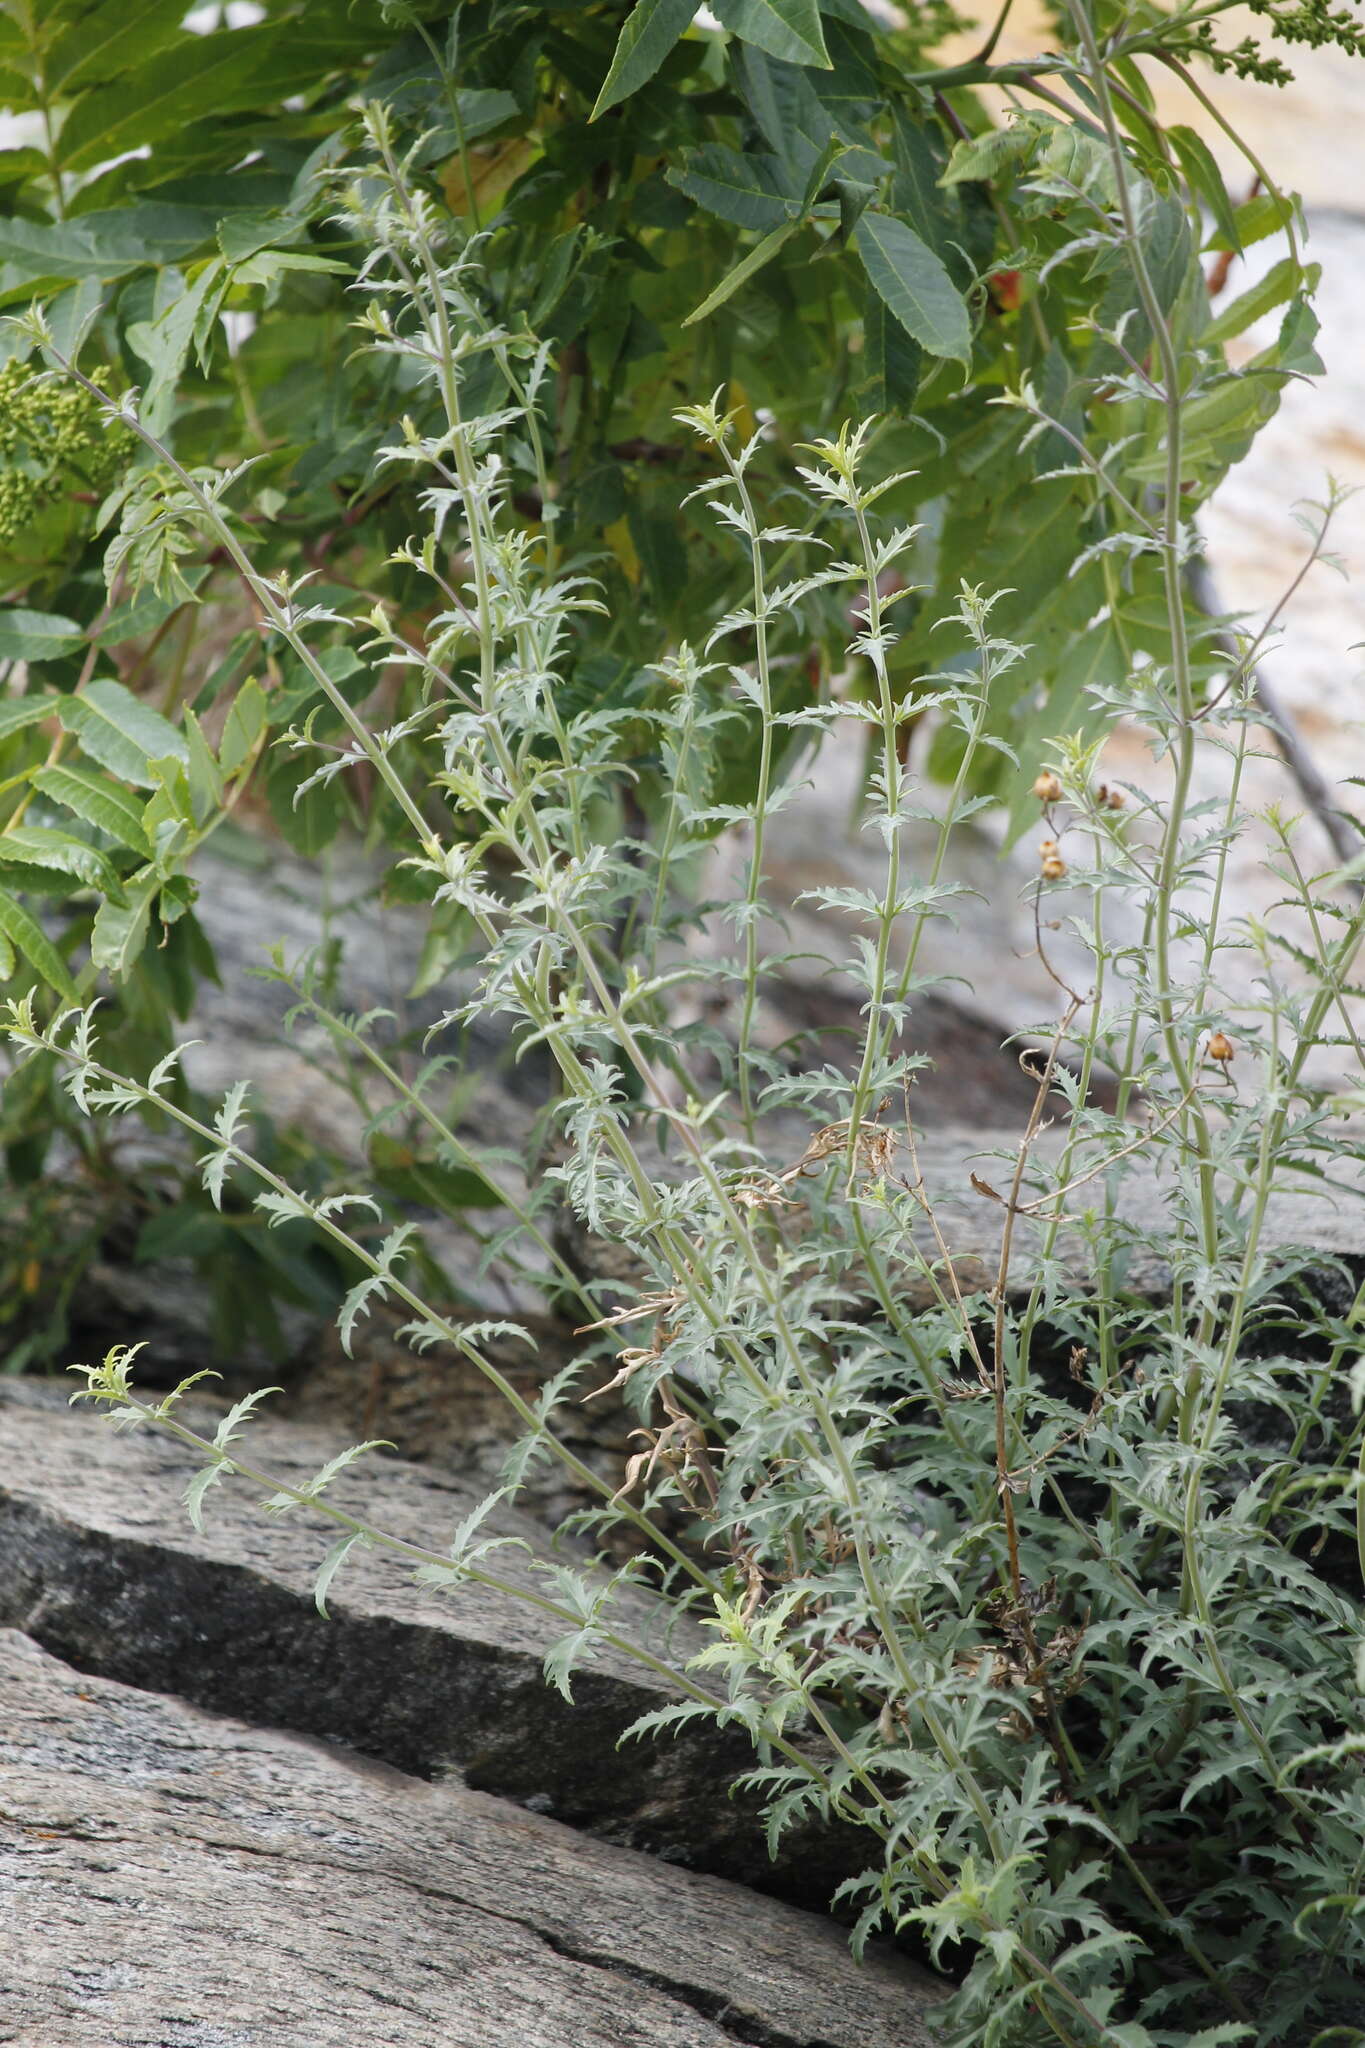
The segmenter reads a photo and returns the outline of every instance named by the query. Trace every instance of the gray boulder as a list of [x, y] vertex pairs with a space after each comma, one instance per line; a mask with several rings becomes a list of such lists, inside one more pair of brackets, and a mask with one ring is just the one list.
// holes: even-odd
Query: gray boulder
[[[418, 1777], [459, 1780], [608, 1839], [823, 1908], [838, 1883], [867, 1864], [872, 1843], [860, 1830], [814, 1824], [789, 1833], [773, 1863], [751, 1801], [729, 1794], [732, 1781], [755, 1762], [747, 1736], [696, 1721], [678, 1733], [617, 1744], [630, 1723], [676, 1696], [665, 1679], [612, 1651], [575, 1676], [572, 1703], [545, 1682], [542, 1659], [566, 1625], [510, 1596], [467, 1582], [448, 1593], [415, 1584], [407, 1567], [379, 1550], [353, 1550], [321, 1617], [313, 1601], [314, 1574], [336, 1531], [317, 1518], [263, 1514], [255, 1490], [236, 1478], [214, 1487], [206, 1504], [206, 1533], [195, 1533], [180, 1500], [197, 1459], [165, 1434], [116, 1432], [102, 1416], [67, 1406], [64, 1389], [0, 1381], [0, 1625], [18, 1628], [78, 1669], [265, 1724], [337, 1741]], [[441, 1551], [483, 1491], [432, 1467], [375, 1455], [344, 1473], [327, 1496], [396, 1537]], [[276, 1479], [298, 1486], [345, 1444], [324, 1431], [260, 1420], [239, 1450]], [[614, 1610], [618, 1627], [677, 1666], [702, 1640], [640, 1590]], [[504, 1507], [483, 1526], [546, 1556], [552, 1539], [537, 1523]], [[529, 1581], [525, 1554], [510, 1549], [491, 1562], [507, 1579]], [[206, 1406], [185, 1416], [210, 1435], [218, 1413]]]
[[301, 1737], [265, 1730], [71, 1669], [20, 1633], [0, 1630], [0, 1754], [7, 1823], [0, 1844], [7, 1952], [0, 2041], [21, 2048], [532, 2048], [930, 2048], [929, 2016], [942, 1991], [905, 1959], [878, 1955], [857, 1966], [836, 1929], [812, 1916], [582, 1835], [452, 1782], [433, 1786]]

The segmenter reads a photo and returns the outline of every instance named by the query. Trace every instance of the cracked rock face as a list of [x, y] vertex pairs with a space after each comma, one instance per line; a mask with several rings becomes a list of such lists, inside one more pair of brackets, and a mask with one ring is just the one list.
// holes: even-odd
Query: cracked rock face
[[855, 1966], [838, 1931], [808, 1914], [600, 1842], [456, 1784], [428, 1785], [382, 1766], [75, 1671], [17, 1632], [0, 1630], [0, 1753], [7, 1823], [0, 1844], [7, 1955], [0, 2041], [18, 2048], [418, 2048], [868, 2048], [930, 2048], [929, 2013], [942, 1992], [903, 1958], [879, 1956]]
[[[0, 1381], [0, 1626], [16, 1627], [80, 1670], [340, 1743], [422, 1778], [454, 1778], [608, 1839], [822, 1908], [842, 1880], [866, 1867], [871, 1843], [860, 1831], [812, 1823], [785, 1836], [777, 1863], [770, 1861], [753, 1805], [729, 1787], [755, 1760], [746, 1736], [702, 1723], [617, 1746], [626, 1727], [673, 1696], [665, 1679], [610, 1650], [575, 1676], [571, 1704], [545, 1682], [542, 1659], [566, 1625], [507, 1595], [468, 1582], [447, 1593], [413, 1584], [410, 1568], [377, 1551], [355, 1550], [330, 1592], [325, 1620], [313, 1604], [313, 1577], [336, 1531], [318, 1519], [263, 1515], [255, 1489], [238, 1479], [211, 1489], [203, 1535], [193, 1531], [180, 1501], [197, 1459], [163, 1434], [115, 1432], [104, 1417], [67, 1407], [64, 1390]], [[342, 1475], [328, 1497], [390, 1534], [441, 1553], [483, 1492], [435, 1469], [371, 1457]], [[299, 1486], [345, 1444], [336, 1435], [266, 1420], [253, 1425], [240, 1451], [276, 1480]], [[676, 1665], [701, 1646], [701, 1633], [678, 1623], [665, 1641], [666, 1611], [638, 1590], [612, 1609], [618, 1627]], [[551, 1547], [547, 1531], [505, 1507], [491, 1514], [482, 1532], [514, 1536], [544, 1557]], [[508, 1549], [491, 1562], [507, 1579], [528, 1582], [524, 1554]], [[217, 1413], [185, 1407], [185, 1419], [211, 1433]]]

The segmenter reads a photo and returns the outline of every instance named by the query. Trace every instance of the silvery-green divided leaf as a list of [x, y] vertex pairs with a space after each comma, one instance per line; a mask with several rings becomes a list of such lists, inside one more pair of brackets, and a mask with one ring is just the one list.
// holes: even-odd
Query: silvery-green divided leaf
[[260, 1403], [271, 1394], [284, 1391], [277, 1386], [256, 1389], [239, 1399], [220, 1420], [213, 1439], [215, 1449], [224, 1452], [242, 1435], [241, 1425], [254, 1418], [254, 1412]]
[[203, 1503], [208, 1490], [221, 1479], [229, 1468], [224, 1463], [215, 1463], [203, 1468], [192, 1476], [185, 1489], [182, 1498], [193, 1527], [200, 1533], [204, 1532]]
[[343, 1535], [329, 1548], [317, 1572], [314, 1585], [314, 1598], [318, 1614], [328, 1619], [327, 1594], [340, 1568], [352, 1549], [358, 1544], [368, 1547], [368, 1539], [363, 1531], [353, 1530]]

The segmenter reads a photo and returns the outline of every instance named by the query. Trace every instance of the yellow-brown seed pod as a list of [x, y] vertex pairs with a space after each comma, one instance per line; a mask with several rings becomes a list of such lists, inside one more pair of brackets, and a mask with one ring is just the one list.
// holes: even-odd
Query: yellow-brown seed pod
[[1067, 872], [1066, 863], [1055, 847], [1055, 843], [1051, 843], [1052, 851], [1044, 852], [1041, 862], [1041, 872], [1044, 879], [1048, 881], [1060, 880]]
[[1062, 785], [1057, 775], [1051, 770], [1044, 770], [1038, 775], [1032, 786], [1032, 793], [1043, 805], [1050, 805], [1061, 800], [1063, 793]]
[[1212, 1033], [1208, 1042], [1207, 1053], [1209, 1058], [1225, 1065], [1234, 1058], [1235, 1050], [1233, 1042], [1220, 1030]]

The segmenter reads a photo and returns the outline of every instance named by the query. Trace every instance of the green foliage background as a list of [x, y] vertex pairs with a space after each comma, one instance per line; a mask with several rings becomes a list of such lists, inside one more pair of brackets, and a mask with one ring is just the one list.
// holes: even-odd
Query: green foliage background
[[[369, 592], [422, 634], [418, 581], [394, 553], [424, 521], [383, 448], [420, 396], [401, 360], [357, 351], [353, 286], [362, 257], [336, 219], [333, 173], [351, 158], [356, 97], [384, 99], [434, 200], [477, 228], [489, 311], [513, 338], [530, 330], [550, 352], [536, 431], [514, 439], [515, 497], [530, 525], [545, 516], [560, 560], [600, 580], [605, 607], [565, 666], [574, 706], [649, 704], [659, 656], [744, 599], [746, 573], [685, 498], [702, 473], [673, 411], [723, 385], [744, 419], [772, 420], [754, 485], [777, 520], [807, 439], [876, 413], [873, 471], [896, 475], [895, 514], [924, 525], [894, 662], [899, 685], [971, 653], [932, 630], [964, 580], [1003, 596], [993, 625], [1032, 653], [995, 702], [982, 789], [1016, 803], [1041, 740], [1098, 715], [1083, 693], [1122, 680], [1165, 636], [1154, 557], [1115, 543], [1116, 513], [1097, 470], [1139, 504], [1162, 475], [1162, 418], [1143, 387], [1144, 330], [1129, 271], [1084, 224], [1113, 199], [1112, 172], [1059, 29], [1057, 52], [1030, 65], [933, 63], [953, 10], [928, 3], [890, 29], [852, 0], [723, 0], [716, 31], [694, 26], [689, 0], [565, 4], [270, 0], [255, 26], [185, 25], [182, 0], [2, 0], [0, 102], [29, 117], [32, 139], [0, 153], [0, 309], [44, 304], [57, 342], [114, 391], [139, 390], [141, 415], [187, 466], [251, 462], [237, 493], [258, 562], [314, 571], [318, 606]], [[33, 378], [27, 340], [0, 340], [0, 651], [12, 679], [0, 709], [0, 978], [74, 998], [108, 986], [130, 1064], [158, 1055], [213, 965], [186, 864], [234, 806], [263, 800], [290, 846], [314, 855], [349, 821], [383, 845], [383, 806], [326, 781], [298, 794], [307, 768], [268, 737], [307, 717], [316, 738], [341, 728], [303, 677], [264, 648], [225, 559], [186, 559], [171, 483], [118, 437], [95, 431], [91, 404]], [[1221, 8], [1096, 4], [1140, 188], [1146, 259], [1178, 338], [1226, 339], [1281, 305], [1281, 337], [1247, 369], [1190, 393], [1184, 490], [1196, 502], [1248, 447], [1288, 376], [1315, 367], [1309, 274], [1293, 255], [1214, 321], [1199, 258], [1286, 227], [1294, 207], [1271, 188], [1237, 206], [1194, 129], [1159, 123], [1143, 66], [1208, 56]], [[849, 625], [835, 599], [794, 621], [775, 653], [785, 709], [828, 691]], [[12, 1174], [39, 1173], [61, 1113], [43, 1085], [7, 1089], [0, 1124]], [[471, 402], [496, 410], [522, 375], [507, 350], [482, 362]], [[756, 718], [728, 742], [730, 802], [750, 794], [760, 738]], [[466, 937], [456, 917], [435, 920], [422, 979], [436, 982]], [[1258, 10], [1283, 35], [1313, 40], [1325, 10], [1267, 3]], [[983, 83], [1010, 87], [1021, 111], [1000, 129], [976, 97]], [[640, 830], [648, 829], [655, 763], [638, 730]], [[951, 775], [961, 738], [947, 725], [932, 736], [930, 767]], [[1248, 46], [1219, 61], [1266, 74], [1267, 58]], [[397, 675], [374, 717], [405, 709]]]

